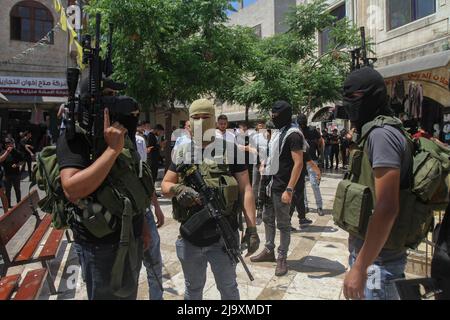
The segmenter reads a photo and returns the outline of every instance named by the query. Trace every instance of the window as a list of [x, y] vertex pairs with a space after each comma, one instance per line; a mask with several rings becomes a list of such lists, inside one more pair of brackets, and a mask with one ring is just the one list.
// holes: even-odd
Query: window
[[[51, 12], [43, 5], [35, 1], [23, 1], [15, 5], [10, 12], [10, 35], [12, 40], [16, 40], [30, 42], [36, 42], [45, 37], [48, 32], [52, 30], [53, 26], [53, 18]], [[53, 33], [51, 33], [49, 43], [53, 44]]]
[[388, 0], [388, 13], [389, 29], [391, 30], [402, 26], [416, 20], [423, 18], [436, 12], [436, 0]]
[[[319, 37], [320, 53], [323, 54], [329, 50], [331, 40], [330, 37], [330, 28], [327, 28], [320, 32]], [[345, 18], [346, 16], [346, 7], [344, 2], [342, 5], [340, 5], [331, 11], [330, 14], [336, 17], [336, 21], [338, 21]]]

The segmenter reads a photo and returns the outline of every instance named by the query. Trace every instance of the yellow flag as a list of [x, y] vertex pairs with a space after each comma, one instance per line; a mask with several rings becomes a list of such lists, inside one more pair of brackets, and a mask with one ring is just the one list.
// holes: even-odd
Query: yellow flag
[[81, 70], [85, 69], [84, 68], [84, 66], [82, 62], [83, 60], [83, 51], [82, 46], [77, 42], [79, 41], [74, 41], [74, 42], [76, 48], [77, 54], [77, 63]]
[[53, 0], [54, 6], [57, 13], [60, 13], [62, 6], [60, 2], [60, 0]]
[[66, 15], [64, 11], [62, 9], [61, 13], [60, 18], [61, 29], [64, 31], [67, 31], [67, 24], [68, 24]]

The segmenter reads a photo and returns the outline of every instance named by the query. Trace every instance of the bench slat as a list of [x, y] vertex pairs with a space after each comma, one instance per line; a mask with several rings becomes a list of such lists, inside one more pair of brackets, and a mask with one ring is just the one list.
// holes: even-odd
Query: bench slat
[[17, 286], [20, 280], [21, 276], [20, 274], [16, 275], [13, 275], [5, 277], [0, 279], [0, 300], [8, 300]]
[[30, 194], [25, 197], [22, 201], [13, 208], [3, 215], [0, 219], [0, 244], [5, 246], [13, 237], [32, 215], [34, 213], [30, 207], [30, 201], [36, 209], [39, 201], [39, 196], [36, 190], [33, 190]]
[[33, 256], [37, 249], [42, 239], [49, 228], [51, 223], [52, 219], [51, 215], [46, 214], [36, 230], [34, 232], [25, 245], [21, 250], [17, 256], [14, 261], [17, 263], [21, 263], [29, 261]]
[[53, 229], [52, 230], [42, 250], [39, 255], [39, 260], [44, 260], [53, 259], [55, 258], [60, 246], [65, 230], [61, 230]]
[[28, 272], [24, 280], [20, 285], [18, 290], [13, 300], [33, 300], [37, 299], [40, 293], [43, 286], [44, 281], [47, 275], [47, 269], [37, 269]]

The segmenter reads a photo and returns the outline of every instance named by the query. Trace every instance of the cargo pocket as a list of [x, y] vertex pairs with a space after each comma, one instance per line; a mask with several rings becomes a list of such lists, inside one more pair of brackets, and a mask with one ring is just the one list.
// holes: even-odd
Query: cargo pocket
[[226, 211], [226, 215], [232, 214], [234, 209], [236, 209], [234, 205], [238, 202], [239, 196], [239, 187], [237, 182], [235, 178], [230, 176], [221, 176], [219, 182], [219, 187], [221, 191], [221, 196], [222, 196]]
[[116, 190], [107, 184], [105, 184], [96, 192], [95, 196], [96, 200], [115, 216], [120, 217], [122, 216], [124, 209], [123, 200]]
[[421, 202], [416, 200], [414, 206], [414, 211], [410, 212], [411, 218], [410, 226], [407, 234], [405, 246], [412, 249], [416, 249], [421, 242], [426, 238], [428, 234], [431, 230], [431, 227], [434, 221], [433, 210], [427, 205]]
[[111, 234], [117, 230], [117, 218], [111, 215], [104, 207], [99, 204], [90, 203], [87, 208], [83, 210], [81, 221], [84, 227], [93, 235], [98, 238], [102, 238], [110, 234]]
[[339, 185], [337, 189], [333, 210], [333, 216], [335, 223], [343, 229], [355, 236], [363, 237], [366, 231], [369, 219], [372, 213], [373, 206], [373, 202], [370, 188], [344, 179]]
[[351, 151], [350, 158], [349, 167], [348, 171], [355, 177], [359, 177], [361, 173], [362, 161], [364, 153], [363, 150], [358, 149], [354, 149], [356, 150]]

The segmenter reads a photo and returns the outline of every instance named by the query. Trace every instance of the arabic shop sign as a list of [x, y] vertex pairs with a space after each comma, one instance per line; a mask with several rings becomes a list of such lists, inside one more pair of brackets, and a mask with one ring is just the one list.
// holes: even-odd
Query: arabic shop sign
[[0, 76], [0, 93], [7, 95], [30, 96], [68, 96], [68, 91], [66, 79], [60, 78], [27, 77]]
[[412, 81], [416, 81], [429, 82], [444, 88], [445, 89], [449, 89], [449, 82], [450, 80], [448, 71], [444, 68], [436, 69], [428, 71], [410, 73], [402, 76], [391, 78], [385, 81], [387, 85], [392, 85], [395, 81], [399, 80]]

